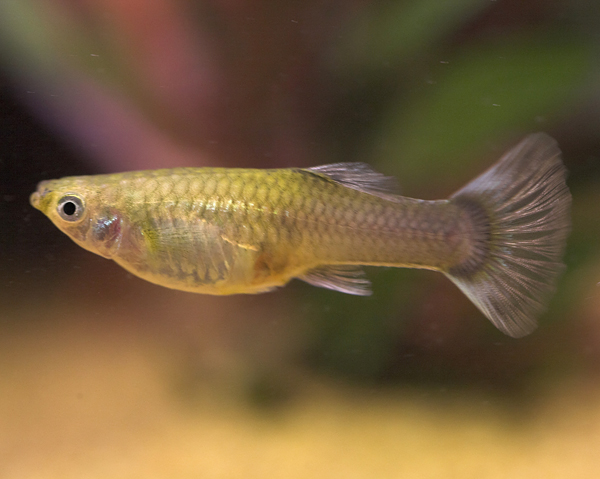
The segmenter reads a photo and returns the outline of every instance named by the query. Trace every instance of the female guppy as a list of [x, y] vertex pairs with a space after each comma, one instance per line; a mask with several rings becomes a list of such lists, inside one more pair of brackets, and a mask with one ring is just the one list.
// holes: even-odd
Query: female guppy
[[41, 182], [30, 203], [49, 217], [57, 227], [85, 249], [115, 261], [130, 272], [153, 283], [180, 290], [212, 294], [261, 293], [285, 284], [294, 277], [311, 284], [351, 294], [370, 295], [369, 283], [362, 274], [362, 265], [422, 268], [437, 270], [447, 275], [502, 332], [517, 338], [534, 330], [537, 316], [544, 310], [563, 267], [561, 260], [570, 227], [570, 194], [565, 182], [566, 173], [555, 141], [544, 133], [532, 134], [503, 156], [493, 167], [446, 200], [424, 201], [395, 195], [393, 179], [381, 175], [362, 163], [341, 163], [304, 169], [271, 169], [181, 168], [102, 175], [73, 177]]

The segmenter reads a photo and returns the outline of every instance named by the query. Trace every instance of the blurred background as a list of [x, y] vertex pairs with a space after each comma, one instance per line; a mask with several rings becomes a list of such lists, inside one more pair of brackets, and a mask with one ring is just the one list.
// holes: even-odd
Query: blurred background
[[[129, 0], [5, 0], [0, 3], [0, 476], [4, 478], [330, 478], [597, 477], [600, 434], [600, 7], [595, 0], [343, 0]], [[80, 249], [27, 203], [39, 180], [73, 175], [180, 166], [274, 167], [307, 166], [343, 161], [366, 161], [384, 174], [398, 176], [404, 196], [443, 199], [493, 163], [502, 152], [533, 131], [546, 131], [557, 139], [563, 150], [573, 196], [573, 229], [566, 257], [568, 268], [550, 308], [534, 334], [518, 341], [501, 335], [444, 276], [428, 271], [368, 269], [375, 294], [357, 298], [295, 282], [276, 292], [254, 296], [212, 297], [167, 290], [137, 279], [109, 261]]]

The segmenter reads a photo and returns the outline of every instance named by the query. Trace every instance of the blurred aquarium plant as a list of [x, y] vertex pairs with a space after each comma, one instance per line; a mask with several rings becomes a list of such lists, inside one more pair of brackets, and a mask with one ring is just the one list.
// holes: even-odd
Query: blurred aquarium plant
[[[582, 2], [567, 8], [556, 3], [467, 0], [343, 1], [154, 2], [11, 0], [0, 3], [0, 53], [15, 93], [59, 136], [68, 139], [100, 172], [191, 165], [256, 166], [304, 166], [341, 161], [367, 161], [382, 172], [399, 177], [403, 195], [427, 198], [444, 198], [495, 161], [499, 154], [529, 131], [545, 130], [560, 137], [586, 101], [598, 93], [592, 82], [598, 75], [597, 46], [571, 18], [582, 18], [592, 6]], [[514, 361], [526, 361], [517, 374], [507, 358], [504, 368], [492, 365], [495, 353], [488, 347], [490, 341], [507, 344], [447, 280], [427, 272], [369, 270], [375, 293], [371, 298], [355, 298], [302, 286], [292, 288], [303, 312], [307, 338], [300, 354], [303, 364], [363, 380], [441, 377], [458, 368], [465, 379], [493, 378], [497, 369], [502, 385], [511, 375], [517, 383], [550, 355], [542, 346], [525, 360], [523, 350], [545, 335], [559, 335], [565, 324], [512, 346]], [[598, 255], [590, 236], [574, 231], [570, 255], [582, 265]], [[562, 292], [543, 323], [565, 323], [579, 305]], [[33, 183], [50, 171], [68, 175], [56, 163], [27, 171]], [[566, 158], [576, 183], [580, 162]], [[427, 350], [427, 359], [409, 360]]]

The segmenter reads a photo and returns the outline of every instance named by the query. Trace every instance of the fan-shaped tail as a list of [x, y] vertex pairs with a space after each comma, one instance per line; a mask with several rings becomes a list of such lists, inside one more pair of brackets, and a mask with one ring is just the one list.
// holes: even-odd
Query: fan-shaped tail
[[561, 160], [561, 154], [555, 140], [542, 132], [529, 136], [502, 157], [494, 166], [453, 195], [450, 200], [466, 209], [473, 222], [473, 241], [471, 258], [445, 273], [501, 331], [513, 337], [520, 337], [530, 333], [537, 327], [537, 318], [546, 308], [563, 268], [562, 258], [570, 228], [570, 215], [571, 195], [565, 182], [566, 170]]

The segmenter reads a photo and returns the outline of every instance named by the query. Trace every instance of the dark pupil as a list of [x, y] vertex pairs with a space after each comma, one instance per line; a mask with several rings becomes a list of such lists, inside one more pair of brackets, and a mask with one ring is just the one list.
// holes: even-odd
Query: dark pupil
[[76, 206], [74, 202], [69, 201], [64, 203], [63, 207], [63, 211], [65, 215], [70, 216], [74, 215], [76, 211]]

